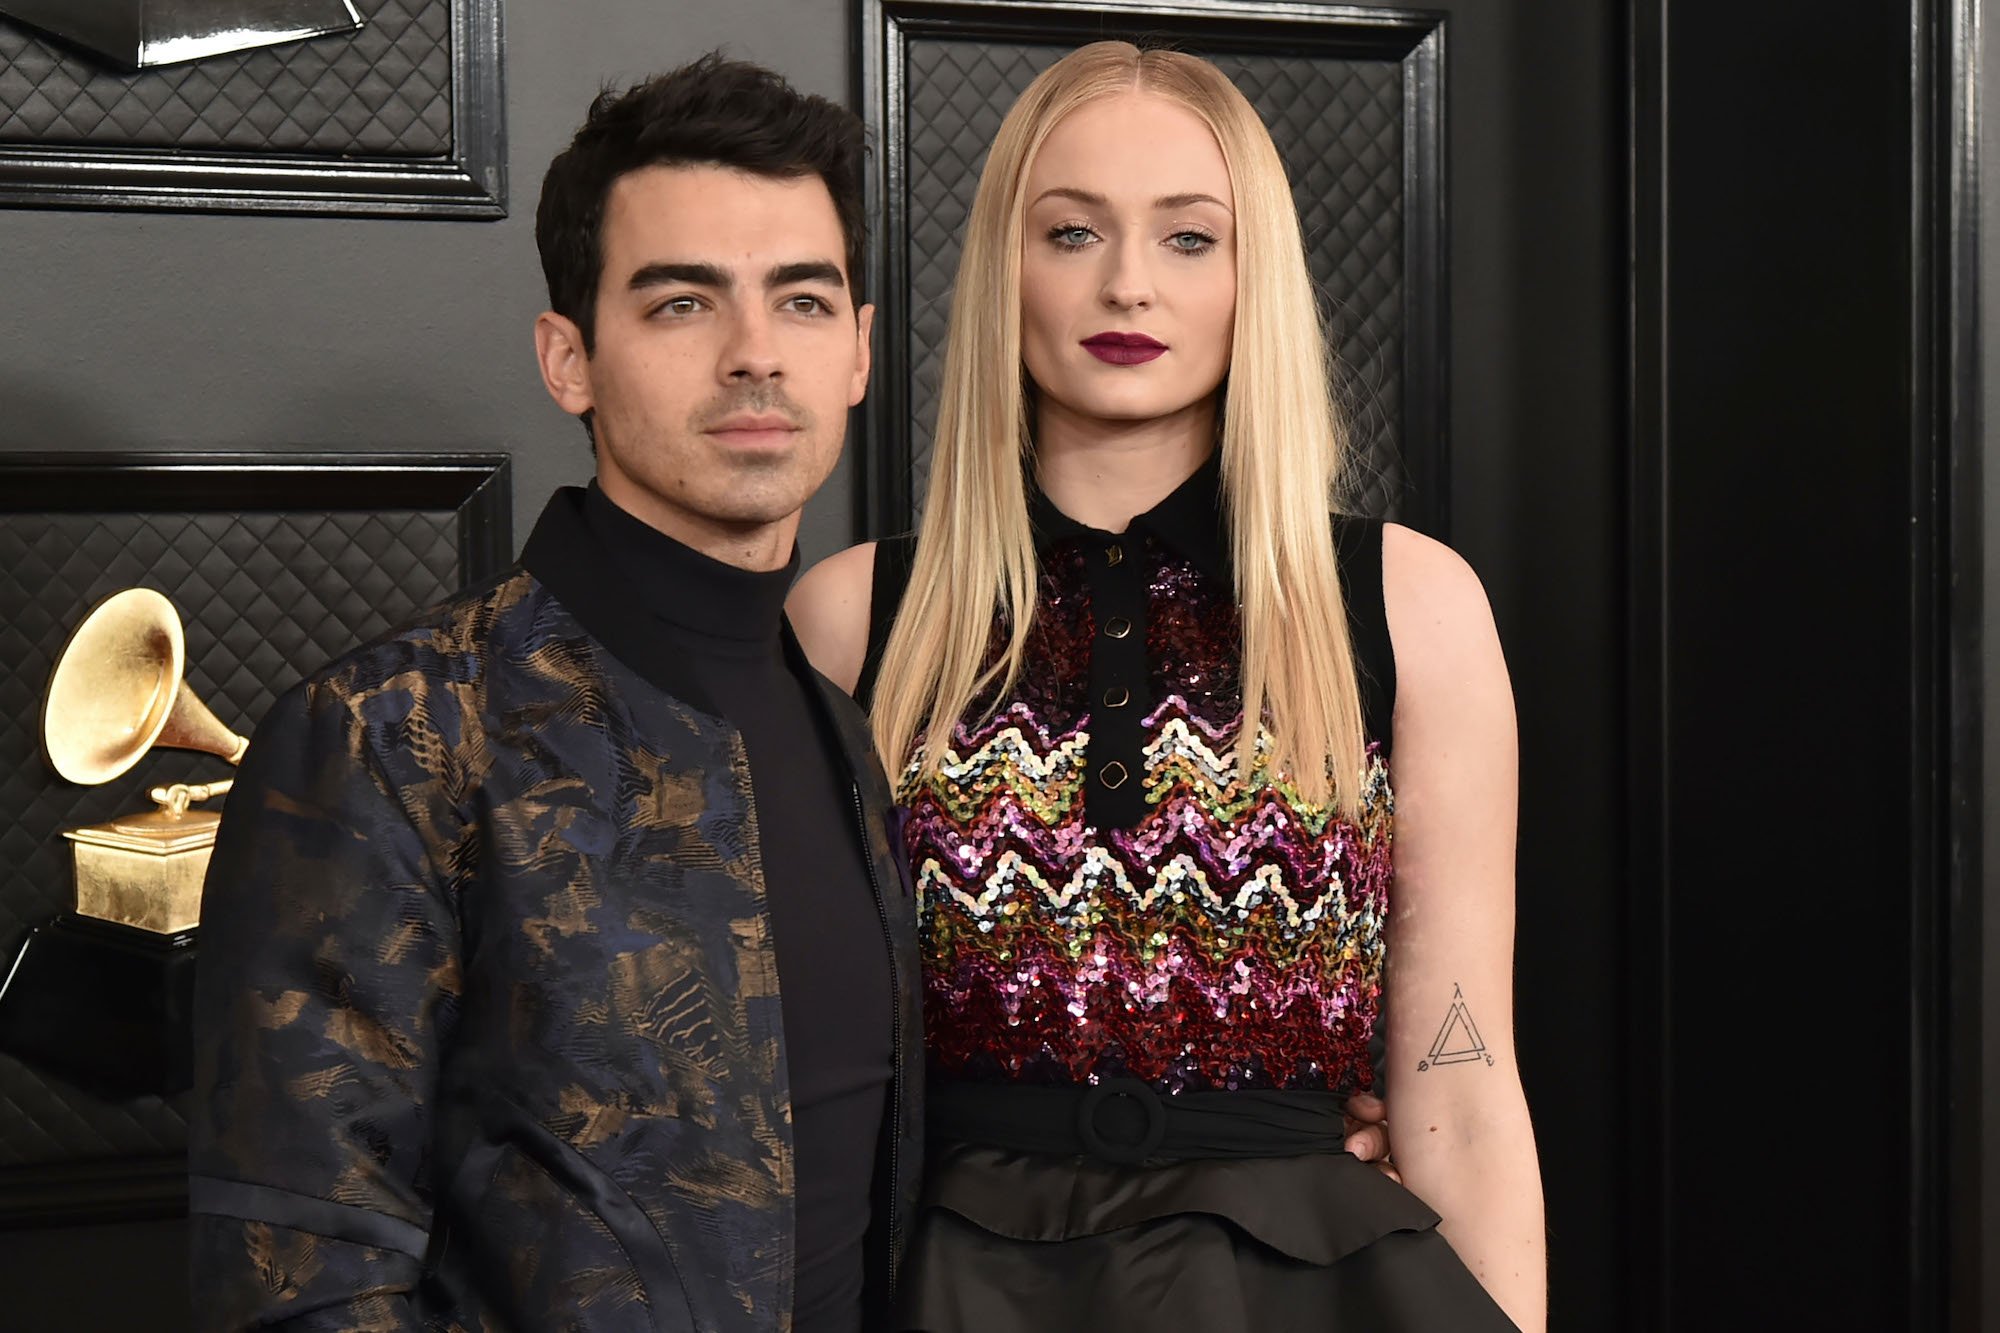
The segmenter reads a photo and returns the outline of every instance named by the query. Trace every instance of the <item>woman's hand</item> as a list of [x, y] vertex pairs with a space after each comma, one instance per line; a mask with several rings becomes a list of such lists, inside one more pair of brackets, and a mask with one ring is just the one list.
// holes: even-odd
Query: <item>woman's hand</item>
[[1387, 1177], [1400, 1183], [1402, 1178], [1392, 1158], [1386, 1103], [1374, 1094], [1358, 1093], [1348, 1099], [1345, 1109], [1346, 1150], [1364, 1162], [1370, 1162]]

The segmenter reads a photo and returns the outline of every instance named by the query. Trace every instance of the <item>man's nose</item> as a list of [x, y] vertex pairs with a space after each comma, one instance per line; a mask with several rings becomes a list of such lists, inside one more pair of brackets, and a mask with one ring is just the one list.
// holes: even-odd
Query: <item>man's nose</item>
[[723, 349], [719, 367], [723, 380], [736, 382], [769, 380], [782, 377], [783, 372], [771, 321], [763, 311], [751, 310], [737, 313], [730, 324], [730, 335]]

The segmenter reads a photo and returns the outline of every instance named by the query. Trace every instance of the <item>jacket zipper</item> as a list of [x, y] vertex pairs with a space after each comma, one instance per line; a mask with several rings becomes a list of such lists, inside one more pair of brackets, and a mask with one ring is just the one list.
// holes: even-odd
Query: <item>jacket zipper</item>
[[892, 1056], [889, 1250], [890, 1254], [889, 1295], [893, 1298], [899, 1275], [902, 1241], [900, 1148], [904, 1100], [902, 999], [897, 968], [897, 952], [869, 835], [864, 801], [857, 782], [852, 786], [853, 802], [869, 879], [888, 952], [892, 1007]]

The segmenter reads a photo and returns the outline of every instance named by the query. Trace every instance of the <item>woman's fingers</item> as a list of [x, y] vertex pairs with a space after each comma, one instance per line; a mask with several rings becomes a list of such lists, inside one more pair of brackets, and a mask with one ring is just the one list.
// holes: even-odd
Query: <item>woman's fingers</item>
[[1345, 1145], [1346, 1149], [1362, 1161], [1375, 1162], [1385, 1159], [1389, 1154], [1389, 1142], [1386, 1127], [1380, 1124], [1362, 1124], [1357, 1127], [1351, 1119]]
[[1386, 1105], [1382, 1099], [1370, 1093], [1357, 1093], [1348, 1099], [1345, 1113], [1346, 1149], [1362, 1161], [1385, 1163], [1391, 1154], [1386, 1116]]

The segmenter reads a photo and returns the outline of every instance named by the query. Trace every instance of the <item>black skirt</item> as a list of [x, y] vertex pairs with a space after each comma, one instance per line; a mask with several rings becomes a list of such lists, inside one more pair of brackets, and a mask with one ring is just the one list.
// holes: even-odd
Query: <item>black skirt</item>
[[928, 1333], [1151, 1333], [1198, 1329], [1206, 1333], [1519, 1333], [1435, 1229], [1439, 1218], [1413, 1194], [1346, 1152], [1132, 1165], [963, 1144], [935, 1148], [905, 1270], [900, 1329]]

